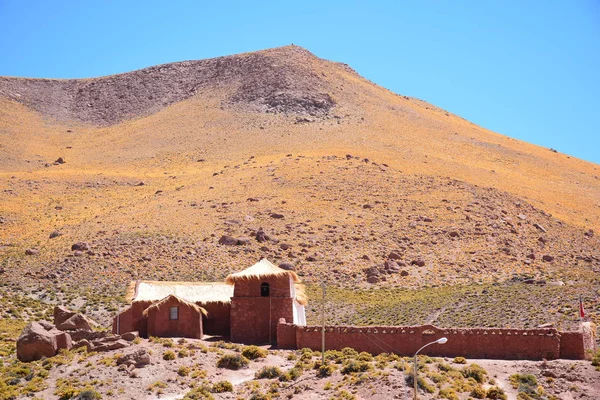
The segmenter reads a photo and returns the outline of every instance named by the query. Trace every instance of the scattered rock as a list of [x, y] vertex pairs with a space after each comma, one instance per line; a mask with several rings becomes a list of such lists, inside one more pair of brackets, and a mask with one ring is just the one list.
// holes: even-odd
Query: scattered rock
[[77, 330], [92, 331], [91, 323], [85, 316], [79, 313], [76, 313], [63, 322], [56, 325], [58, 329], [63, 330]]
[[71, 248], [72, 251], [84, 251], [89, 250], [89, 246], [88, 243], [84, 242], [77, 242], [72, 245]]
[[279, 268], [286, 270], [293, 271], [295, 270], [295, 266], [291, 263], [283, 263], [279, 265]]
[[241, 240], [230, 236], [224, 235], [219, 239], [218, 243], [222, 245], [232, 246], [246, 244], [241, 242]]
[[402, 270], [400, 273], [401, 276], [404, 277], [409, 275], [409, 272], [405, 270]]
[[35, 255], [39, 254], [39, 250], [34, 248], [29, 248], [31, 249], [26, 249], [25, 254], [28, 255]]
[[425, 265], [425, 261], [421, 259], [417, 259], [412, 261], [411, 260], [411, 265], [416, 265], [420, 267], [426, 266]]
[[59, 325], [63, 323], [76, 314], [76, 313], [69, 310], [65, 307], [61, 306], [55, 306], [53, 311], [54, 325]]
[[380, 279], [378, 276], [372, 275], [367, 277], [367, 282], [372, 284], [377, 283], [381, 280]]
[[554, 256], [548, 255], [544, 255], [542, 258], [542, 260], [548, 262], [552, 262], [554, 260]]
[[136, 331], [132, 331], [134, 332], [128, 332], [121, 335], [121, 338], [125, 340], [130, 342], [134, 340], [139, 337], [139, 333]]
[[116, 362], [117, 366], [123, 365], [132, 366], [139, 368], [150, 364], [151, 360], [147, 349], [143, 348], [139, 349], [132, 353], [124, 355], [118, 358]]
[[458, 237], [460, 236], [458, 232], [456, 231], [451, 231], [450, 233], [449, 231], [449, 236], [455, 238], [453, 237]]
[[119, 339], [115, 341], [105, 341], [96, 345], [93, 341], [91, 351], [102, 352], [110, 351], [130, 347], [131, 345], [127, 340]]
[[585, 236], [590, 237], [590, 238], [594, 236], [594, 231], [591, 229], [590, 229], [584, 233]]
[[279, 245], [280, 249], [285, 250], [287, 250], [291, 248], [292, 246], [290, 244], [284, 243], [282, 243]]
[[54, 161], [54, 164], [57, 165], [66, 163], [66, 162], [63, 157], [59, 157], [58, 159]]
[[373, 207], [373, 206], [369, 204], [365, 204], [361, 207], [364, 209], [372, 209]]
[[261, 229], [260, 229], [256, 232], [255, 237], [255, 238], [258, 242], [262, 243], [267, 241], [270, 239], [268, 235]]
[[62, 234], [60, 231], [56, 230], [52, 232], [51, 232], [49, 236], [50, 239], [52, 239], [63, 235]]
[[283, 214], [275, 213], [271, 213], [270, 216], [271, 218], [278, 219], [283, 219], [284, 217], [284, 215]]
[[541, 225], [537, 223], [534, 223], [533, 226], [539, 230], [545, 233], [548, 231]]
[[[400, 260], [402, 257], [400, 253], [395, 251], [393, 251], [389, 253], [388, 258], [394, 260]], [[365, 257], [364, 255], [363, 258]]]

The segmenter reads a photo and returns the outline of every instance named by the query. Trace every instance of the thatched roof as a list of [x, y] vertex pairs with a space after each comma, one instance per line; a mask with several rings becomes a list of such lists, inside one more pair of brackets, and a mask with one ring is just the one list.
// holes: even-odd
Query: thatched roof
[[126, 297], [128, 301], [157, 301], [162, 300], [170, 295], [174, 295], [183, 300], [194, 303], [207, 303], [211, 302], [230, 303], [233, 295], [233, 287], [225, 283], [217, 282], [183, 282], [161, 281], [134, 281], [129, 284]]
[[238, 281], [253, 279], [260, 279], [270, 277], [286, 275], [291, 276], [294, 282], [298, 283], [301, 281], [295, 272], [282, 269], [273, 264], [266, 259], [261, 259], [259, 262], [248, 268], [238, 273], [231, 274], [226, 278], [226, 282], [231, 285]]
[[159, 309], [173, 299], [179, 304], [185, 305], [194, 309], [198, 312], [206, 316], [208, 315], [207, 311], [203, 308], [194, 303], [189, 302], [174, 295], [169, 295], [160, 301], [153, 304], [144, 310], [143, 315], [147, 317], [149, 310], [154, 309]]

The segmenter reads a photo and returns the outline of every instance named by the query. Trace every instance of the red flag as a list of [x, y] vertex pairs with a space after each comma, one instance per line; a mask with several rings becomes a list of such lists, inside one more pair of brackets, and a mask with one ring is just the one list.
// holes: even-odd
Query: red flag
[[582, 300], [582, 296], [580, 294], [579, 302], [579, 306], [580, 318], [583, 319], [585, 318], [585, 313], [583, 304]]

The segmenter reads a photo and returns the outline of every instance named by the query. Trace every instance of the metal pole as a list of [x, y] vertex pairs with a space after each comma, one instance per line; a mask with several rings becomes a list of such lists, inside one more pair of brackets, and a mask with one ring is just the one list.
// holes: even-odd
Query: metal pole
[[325, 365], [325, 306], [326, 286], [324, 282], [322, 285], [322, 365]]
[[413, 377], [414, 385], [414, 400], [416, 400], [418, 399], [417, 394], [418, 387], [417, 382], [417, 354], [415, 354], [413, 371], [414, 375]]

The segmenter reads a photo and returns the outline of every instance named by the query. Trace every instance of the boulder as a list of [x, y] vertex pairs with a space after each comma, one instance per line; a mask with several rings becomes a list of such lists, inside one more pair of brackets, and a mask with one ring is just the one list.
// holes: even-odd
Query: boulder
[[17, 357], [20, 361], [27, 362], [38, 360], [44, 357], [51, 357], [55, 355], [58, 349], [60, 344], [62, 348], [69, 348], [71, 339], [67, 334], [54, 329], [48, 330], [38, 322], [30, 322], [24, 329], [17, 340]]
[[381, 279], [377, 276], [373, 275], [369, 276], [368, 275], [367, 282], [370, 283], [378, 283], [380, 280]]
[[238, 239], [230, 236], [224, 235], [219, 239], [218, 243], [222, 245], [226, 245], [233, 246], [238, 245]]
[[295, 270], [295, 266], [291, 263], [283, 263], [279, 265], [279, 268], [290, 271], [294, 271]]
[[65, 321], [59, 324], [57, 324], [57, 328], [61, 330], [77, 330], [92, 331], [92, 328], [90, 322], [86, 317], [79, 313], [72, 316]]
[[132, 353], [124, 355], [118, 358], [116, 362], [118, 366], [121, 365], [131, 366], [132, 365], [138, 368], [145, 366], [150, 364], [150, 355], [146, 349], [139, 349]]
[[125, 340], [130, 342], [134, 340], [139, 337], [139, 333], [136, 331], [132, 332], [128, 332], [121, 335], [121, 338]]
[[72, 245], [71, 248], [72, 251], [84, 251], [89, 250], [89, 245], [85, 242], [77, 242]]
[[102, 343], [98, 345], [93, 345], [91, 350], [94, 351], [99, 352], [103, 352], [115, 350], [124, 348], [132, 346], [131, 345], [131, 343], [127, 342], [128, 341], [121, 339], [117, 339], [119, 340]]
[[59, 325], [63, 323], [75, 314], [75, 312], [73, 312], [62, 306], [55, 306], [53, 312], [54, 321], [54, 325]]
[[39, 254], [39, 250], [34, 248], [29, 248], [31, 249], [26, 249], [25, 254], [28, 255], [35, 255]]
[[543, 261], [548, 262], [552, 262], [554, 259], [554, 257], [550, 255], [545, 255], [542, 257]]

